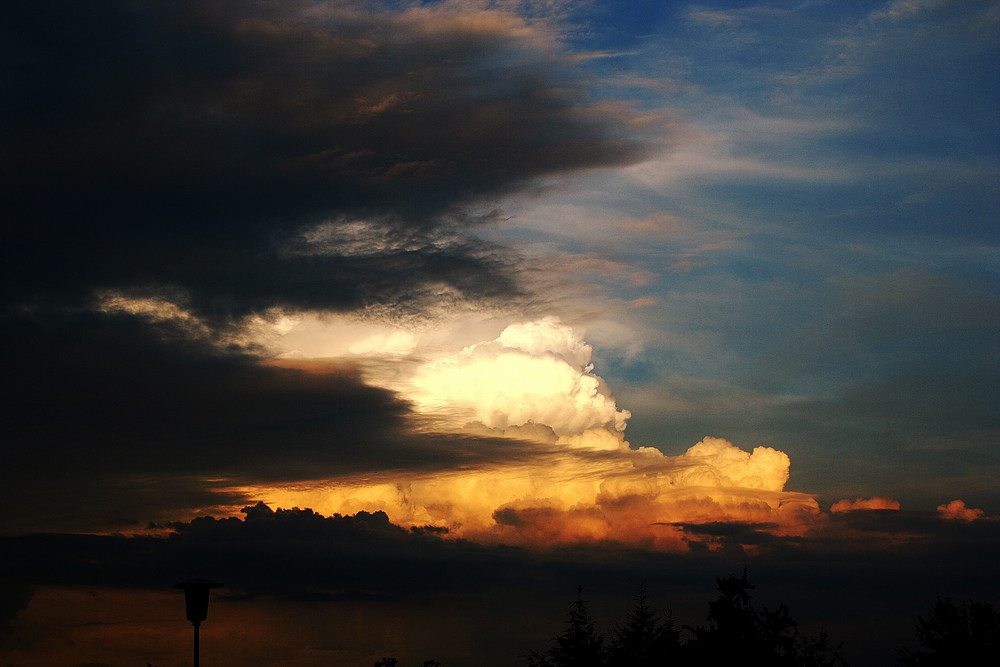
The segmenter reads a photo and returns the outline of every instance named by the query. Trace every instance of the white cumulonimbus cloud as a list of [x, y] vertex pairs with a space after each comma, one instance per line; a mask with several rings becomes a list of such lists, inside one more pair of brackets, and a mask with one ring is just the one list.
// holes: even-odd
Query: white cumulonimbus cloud
[[[510, 428], [538, 424], [548, 426], [559, 438], [578, 438], [595, 429], [621, 433], [631, 413], [619, 409], [605, 382], [592, 372], [592, 348], [576, 336], [571, 328], [550, 317], [541, 320], [507, 326], [495, 340], [468, 346], [456, 354], [440, 357], [420, 367], [410, 379], [408, 396], [422, 411], [455, 415], [456, 419], [477, 422], [488, 428], [503, 432]], [[607, 444], [606, 437], [598, 436], [593, 442]]]
[[484, 467], [431, 473], [393, 473], [392, 478], [327, 480], [307, 488], [247, 489], [271, 504], [309, 506], [326, 513], [384, 510], [399, 525], [439, 525], [462, 537], [530, 543], [606, 540], [644, 544], [666, 549], [687, 548], [682, 524], [731, 521], [765, 524], [782, 533], [802, 532], [807, 518], [819, 511], [813, 496], [784, 491], [790, 464], [787, 454], [766, 446], [747, 452], [721, 438], [707, 437], [679, 456], [668, 456], [653, 447], [633, 448], [623, 437], [630, 412], [619, 408], [609, 386], [594, 372], [591, 347], [569, 326], [549, 317], [508, 326], [495, 338], [425, 360], [393, 386], [439, 429], [517, 439], [523, 443], [516, 458]]

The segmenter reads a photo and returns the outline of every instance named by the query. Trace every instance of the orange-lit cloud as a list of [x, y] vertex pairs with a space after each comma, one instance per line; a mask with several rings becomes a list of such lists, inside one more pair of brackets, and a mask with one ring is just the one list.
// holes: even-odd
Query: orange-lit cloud
[[985, 513], [982, 509], [968, 508], [962, 500], [957, 499], [941, 505], [936, 508], [943, 518], [971, 521], [985, 517]]
[[857, 510], [900, 510], [900, 503], [893, 499], [878, 497], [873, 497], [868, 499], [859, 498], [854, 500], [844, 499], [838, 501], [833, 504], [830, 509], [831, 512], [843, 512]]
[[652, 449], [632, 450], [624, 442], [617, 450], [571, 446], [562, 451], [549, 448], [530, 462], [491, 466], [486, 469], [395, 477], [391, 480], [334, 480], [308, 488], [248, 489], [270, 503], [282, 506], [309, 506], [323, 513], [351, 514], [363, 510], [384, 510], [400, 526], [433, 525], [448, 528], [454, 535], [488, 541], [544, 543], [607, 540], [665, 548], [681, 548], [686, 545], [674, 523], [735, 522], [778, 524], [780, 533], [799, 532], [807, 518], [819, 511], [815, 500], [807, 494], [782, 491], [788, 467], [787, 456], [770, 448], [758, 447], [750, 454], [721, 439], [707, 438], [680, 456], [670, 457]]
[[609, 540], [668, 549], [687, 547], [679, 523], [740, 522], [769, 525], [779, 534], [801, 533], [808, 517], [818, 513], [818, 504], [811, 495], [784, 491], [791, 463], [787, 454], [766, 446], [747, 451], [722, 438], [706, 437], [679, 456], [667, 456], [656, 448], [632, 447], [623, 436], [630, 413], [619, 407], [607, 383], [593, 371], [591, 347], [570, 327], [551, 317], [507, 326], [496, 338], [425, 360], [394, 386], [439, 430], [518, 441], [518, 454], [507, 461], [478, 468], [323, 480], [307, 486], [240, 489], [273, 505], [311, 507], [324, 514], [383, 510], [400, 526], [431, 525], [449, 529], [453, 535], [489, 541], [544, 543]]

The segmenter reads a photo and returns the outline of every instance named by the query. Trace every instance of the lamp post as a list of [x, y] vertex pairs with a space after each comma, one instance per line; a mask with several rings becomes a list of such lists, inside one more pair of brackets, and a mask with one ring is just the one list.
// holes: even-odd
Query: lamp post
[[186, 618], [193, 624], [194, 636], [193, 654], [194, 656], [193, 667], [199, 667], [199, 635], [200, 625], [207, 617], [207, 609], [210, 589], [223, 586], [223, 584], [201, 579], [192, 579], [174, 585], [171, 587], [184, 590], [185, 594]]

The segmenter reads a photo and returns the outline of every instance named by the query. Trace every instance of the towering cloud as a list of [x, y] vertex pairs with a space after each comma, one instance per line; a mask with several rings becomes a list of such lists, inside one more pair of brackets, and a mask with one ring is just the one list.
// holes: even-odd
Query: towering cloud
[[[539, 425], [549, 428], [553, 435], [566, 441], [615, 448], [615, 440], [609, 442], [603, 432], [618, 433], [624, 431], [629, 413], [618, 409], [608, 387], [600, 377], [592, 373], [591, 347], [575, 336], [571, 328], [550, 317], [539, 321], [511, 324], [495, 340], [470, 346], [457, 354], [438, 358], [420, 367], [411, 380], [412, 389], [409, 395], [422, 410], [460, 415], [496, 431]], [[602, 433], [589, 440], [588, 434]]]
[[[687, 541], [682, 524], [733, 521], [770, 525], [775, 532], [798, 532], [804, 519], [819, 509], [811, 496], [783, 491], [791, 465], [786, 454], [769, 447], [758, 447], [749, 453], [720, 438], [707, 437], [679, 456], [667, 456], [655, 448], [634, 448], [623, 438], [629, 411], [619, 409], [608, 385], [593, 371], [591, 347], [570, 327], [549, 316], [539, 320], [510, 324], [495, 338], [426, 360], [395, 386], [435, 428], [473, 437], [496, 436], [497, 457], [490, 463], [442, 471], [360, 480], [356, 477], [318, 481], [308, 487], [240, 489], [277, 504], [310, 506], [329, 513], [383, 510], [402, 525], [435, 525], [475, 539], [543, 543], [603, 540], [648, 544], [664, 549], [686, 548]], [[504, 441], [512, 443], [508, 457], [503, 455]]]
[[[626, 104], [592, 103], [585, 75], [550, 24], [495, 7], [340, 0], [212, 0], [75, 2], [58, 0], [40, 5], [5, 3], [0, 9], [4, 102], [1, 106], [4, 240], [0, 247], [0, 323], [6, 348], [4, 441], [13, 453], [0, 472], [0, 481], [19, 502], [1, 530], [115, 527], [242, 499], [219, 493], [220, 480], [262, 484], [361, 470], [391, 459], [397, 467], [432, 468], [453, 457], [479, 459], [488, 438], [442, 442], [410, 432], [408, 408], [343, 366], [325, 377], [260, 366], [241, 329], [261, 318], [360, 311], [403, 317], [454, 304], [510, 303], [524, 293], [510, 253], [469, 233], [470, 228], [497, 220], [496, 200], [554, 176], [633, 161], [646, 150], [637, 112]], [[407, 340], [370, 341], [355, 349], [405, 349]]]

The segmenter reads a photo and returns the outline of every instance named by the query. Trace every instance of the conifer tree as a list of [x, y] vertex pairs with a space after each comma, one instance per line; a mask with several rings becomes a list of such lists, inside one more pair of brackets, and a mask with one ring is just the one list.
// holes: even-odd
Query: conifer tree
[[839, 647], [830, 645], [824, 632], [815, 637], [801, 633], [787, 606], [782, 604], [775, 610], [764, 609], [758, 610], [752, 605], [750, 593], [755, 587], [749, 580], [745, 569], [740, 577], [716, 578], [720, 597], [709, 603], [708, 627], [688, 628], [695, 637], [684, 646], [685, 662], [719, 664], [734, 661], [745, 661], [776, 666], [801, 667], [832, 667], [846, 664], [839, 652]]
[[632, 608], [626, 619], [624, 624], [618, 624], [610, 630], [607, 651], [607, 667], [661, 667], [673, 661], [679, 648], [679, 634], [670, 617], [663, 619], [648, 603], [644, 587], [640, 587]]
[[582, 597], [582, 588], [580, 588], [575, 602], [571, 605], [566, 627], [563, 631], [553, 639], [553, 646], [545, 653], [533, 651], [524, 658], [530, 667], [604, 667], [603, 637], [595, 632], [595, 625], [586, 602]]

